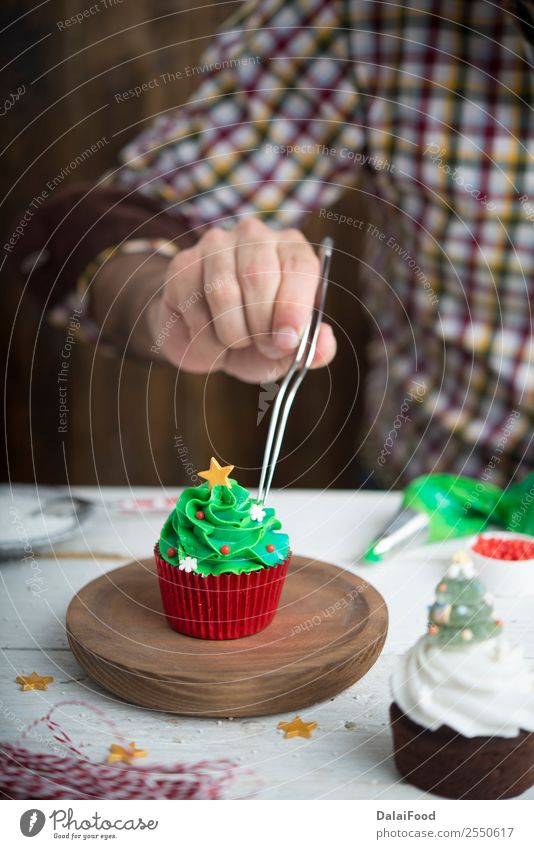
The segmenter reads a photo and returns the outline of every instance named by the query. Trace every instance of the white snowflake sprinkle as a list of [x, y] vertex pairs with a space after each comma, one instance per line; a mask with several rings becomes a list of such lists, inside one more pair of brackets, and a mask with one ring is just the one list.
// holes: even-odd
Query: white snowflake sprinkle
[[179, 561], [179, 569], [187, 573], [194, 572], [197, 568], [197, 559], [191, 556], [187, 556]]
[[252, 504], [249, 515], [252, 520], [259, 522], [263, 521], [265, 515], [265, 511], [260, 504]]

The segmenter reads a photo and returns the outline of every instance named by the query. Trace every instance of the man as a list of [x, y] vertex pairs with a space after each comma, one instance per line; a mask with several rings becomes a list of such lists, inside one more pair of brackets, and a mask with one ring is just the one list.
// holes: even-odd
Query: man
[[[243, 5], [201, 60], [205, 80], [185, 107], [163, 113], [123, 151], [122, 165], [97, 186], [73, 188], [48, 204], [23, 245], [34, 291], [51, 292], [53, 302], [63, 302], [75, 279], [85, 314], [96, 322], [104, 338], [144, 356], [164, 357], [184, 370], [205, 373], [218, 368], [244, 380], [257, 381], [284, 373], [313, 303], [318, 271], [314, 250], [297, 229], [309, 214], [320, 215], [335, 239], [336, 228], [349, 226], [365, 232], [371, 252], [362, 263], [363, 296], [374, 327], [368, 384], [366, 460], [378, 483], [391, 484], [431, 471], [453, 471], [503, 483], [531, 468], [534, 382], [531, 300], [534, 258], [534, 120], [531, 106], [534, 82], [526, 7], [475, 0], [414, 0], [400, 4], [362, 0], [253, 0]], [[336, 352], [332, 327], [322, 325], [315, 365], [330, 363]], [[355, 216], [347, 222], [329, 210], [344, 190], [349, 192]]]

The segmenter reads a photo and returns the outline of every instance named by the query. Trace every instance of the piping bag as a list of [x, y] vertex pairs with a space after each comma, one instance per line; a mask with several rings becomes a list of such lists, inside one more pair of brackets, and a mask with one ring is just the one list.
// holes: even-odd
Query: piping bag
[[401, 508], [380, 535], [368, 547], [363, 557], [364, 562], [378, 562], [408, 545], [424, 542], [435, 542], [450, 538], [472, 535], [482, 532], [488, 525], [495, 525], [516, 532], [534, 534], [534, 471], [521, 481], [503, 489], [491, 483], [450, 474], [433, 474], [421, 476], [413, 480], [405, 489]]

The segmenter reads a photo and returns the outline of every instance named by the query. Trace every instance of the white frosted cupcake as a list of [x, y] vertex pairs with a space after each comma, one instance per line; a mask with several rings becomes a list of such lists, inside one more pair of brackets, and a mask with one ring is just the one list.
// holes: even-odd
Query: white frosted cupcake
[[398, 662], [391, 679], [393, 702], [390, 710], [397, 768], [410, 782], [422, 789], [452, 798], [502, 798], [519, 795], [534, 783], [534, 673], [525, 660], [519, 646], [511, 645], [502, 634], [502, 622], [493, 615], [493, 601], [476, 576], [471, 562], [462, 553], [449, 569], [436, 589], [436, 600], [430, 608], [428, 632]]

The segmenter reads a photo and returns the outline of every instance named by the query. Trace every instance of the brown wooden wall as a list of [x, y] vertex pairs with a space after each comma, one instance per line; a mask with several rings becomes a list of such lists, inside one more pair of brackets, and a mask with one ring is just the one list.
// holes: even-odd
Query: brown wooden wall
[[[29, 300], [5, 274], [2, 280], [1, 350], [7, 361], [6, 406], [7, 473], [11, 480], [111, 484], [172, 484], [187, 482], [186, 460], [194, 468], [204, 468], [211, 453], [237, 466], [242, 483], [256, 485], [269, 416], [257, 425], [260, 389], [218, 374], [207, 378], [175, 373], [172, 368], [123, 361], [88, 344], [76, 343], [69, 372], [67, 434], [59, 434], [57, 379], [65, 333], [49, 327]], [[33, 10], [37, 3], [4, 2], [0, 11], [2, 26], [12, 22], [1, 54], [12, 62], [4, 79], [3, 92], [25, 85], [27, 91], [1, 120], [9, 146], [2, 160], [2, 183], [9, 196], [4, 203], [2, 235], [10, 232], [13, 219], [72, 158], [104, 135], [111, 141], [62, 182], [96, 177], [114, 163], [118, 149], [156, 112], [183, 102], [195, 87], [194, 77], [148, 91], [139, 98], [116, 104], [112, 94], [194, 63], [213, 32], [237, 6], [236, 2], [212, 4], [202, 0], [122, 0], [64, 30], [56, 24], [93, 4], [58, 0]], [[339, 324], [339, 353], [332, 368], [309, 375], [295, 404], [276, 481], [277, 485], [350, 486], [358, 481], [354, 457], [364, 364], [365, 323], [357, 302], [357, 242], [354, 231], [337, 228], [334, 234], [339, 251], [334, 262], [328, 308], [331, 319]], [[316, 242], [323, 234], [323, 222], [316, 217], [305, 231]], [[30, 13], [14, 22], [25, 10]]]

